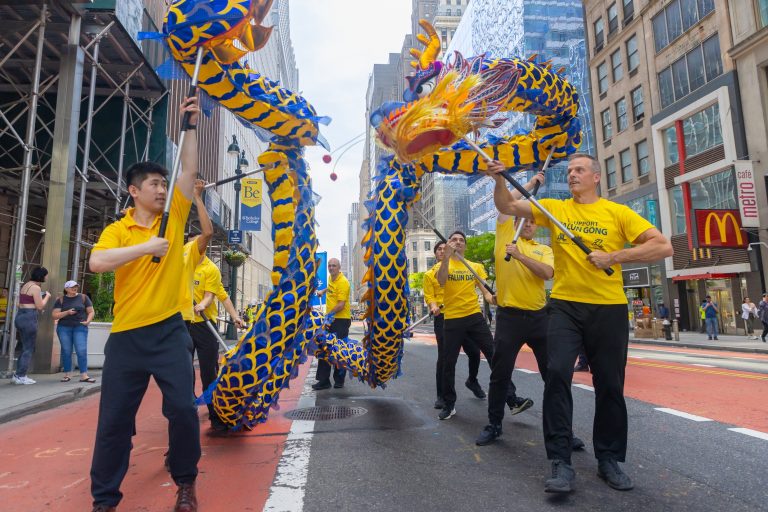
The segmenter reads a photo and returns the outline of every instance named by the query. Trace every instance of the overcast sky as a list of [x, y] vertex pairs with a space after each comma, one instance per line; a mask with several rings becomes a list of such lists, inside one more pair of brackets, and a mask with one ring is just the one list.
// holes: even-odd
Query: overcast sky
[[[410, 30], [411, 0], [389, 0], [385, 2], [370, 0], [290, 0], [291, 35], [299, 71], [301, 92], [320, 114], [330, 116], [333, 120], [330, 125], [321, 128], [321, 132], [329, 140], [332, 150], [362, 133], [365, 128], [365, 96], [369, 77], [375, 63], [387, 63], [389, 53], [399, 53], [405, 36]], [[327, 251], [329, 257], [340, 257], [340, 250], [347, 238], [347, 218], [352, 202], [357, 201], [359, 192], [358, 177], [362, 161], [363, 143], [352, 148], [338, 161], [341, 151], [334, 153], [334, 160], [329, 164], [322, 163], [322, 156], [328, 153], [320, 148], [307, 148], [306, 156], [312, 170], [313, 188], [322, 198], [316, 212], [320, 250]], [[331, 181], [330, 175], [336, 161], [337, 182]]]

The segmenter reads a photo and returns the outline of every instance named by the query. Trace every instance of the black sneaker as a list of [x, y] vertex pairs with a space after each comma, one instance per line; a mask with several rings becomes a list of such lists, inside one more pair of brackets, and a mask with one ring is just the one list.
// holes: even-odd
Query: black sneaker
[[582, 451], [585, 449], [585, 445], [584, 441], [579, 438], [575, 436], [572, 436], [572, 451]]
[[529, 398], [516, 397], [513, 402], [508, 402], [508, 407], [509, 405], [511, 415], [515, 415], [520, 413], [528, 409], [533, 406], [534, 402]]
[[340, 389], [344, 387], [344, 382], [342, 381], [340, 382], [335, 382], [333, 386], [334, 389]]
[[331, 385], [330, 381], [319, 381], [312, 385], [312, 389], [317, 391], [319, 390], [323, 390], [330, 389]]
[[445, 403], [443, 399], [439, 397], [438, 397], [434, 403], [434, 408], [440, 410], [438, 409], [442, 409], [445, 407]]
[[502, 429], [501, 425], [487, 424], [476, 440], [476, 445], [480, 446], [484, 446], [490, 444], [500, 437], [502, 433]]
[[213, 415], [210, 419], [211, 430], [218, 433], [224, 433], [228, 431], [228, 427], [226, 423], [225, 423], [217, 416]]
[[587, 364], [577, 364], [574, 368], [574, 372], [589, 372], [589, 365]]
[[598, 460], [598, 476], [604, 480], [612, 488], [618, 490], [630, 490], [634, 487], [630, 479], [622, 470], [619, 466], [617, 461], [610, 459]]
[[456, 409], [452, 406], [444, 406], [443, 408], [438, 415], [438, 419], [442, 420], [446, 420], [450, 418], [454, 415], [456, 414]]
[[552, 461], [552, 476], [545, 481], [545, 492], [552, 493], [568, 493], [572, 491], [572, 484], [575, 479], [575, 472], [572, 466], [563, 460], [556, 459]]
[[465, 383], [465, 386], [472, 391], [476, 398], [481, 399], [486, 399], [486, 393], [485, 393], [477, 380], [472, 380], [468, 379]]

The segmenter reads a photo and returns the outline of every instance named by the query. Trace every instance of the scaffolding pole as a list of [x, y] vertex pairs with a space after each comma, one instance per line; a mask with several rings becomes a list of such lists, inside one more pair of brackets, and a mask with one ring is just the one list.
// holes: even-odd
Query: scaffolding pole
[[41, 13], [33, 77], [27, 128], [24, 167], [22, 174], [21, 194], [14, 251], [10, 288], [12, 292], [8, 305], [7, 321], [10, 325], [7, 375], [9, 379], [13, 370], [16, 329], [14, 324], [17, 310], [21, 284], [27, 211], [29, 198], [33, 154], [35, 141], [37, 112], [45, 37], [45, 31], [47, 20], [47, 3], [44, 2], [41, 8]]
[[118, 162], [117, 185], [114, 213], [116, 217], [120, 210], [124, 161], [126, 128], [129, 104], [130, 83], [126, 83], [125, 87], [123, 108], [121, 126], [121, 132]]

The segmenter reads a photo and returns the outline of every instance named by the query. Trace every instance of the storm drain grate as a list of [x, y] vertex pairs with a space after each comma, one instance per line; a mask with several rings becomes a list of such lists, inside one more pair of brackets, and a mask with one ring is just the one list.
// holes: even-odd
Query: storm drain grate
[[320, 406], [295, 410], [286, 414], [286, 417], [294, 420], [317, 421], [324, 421], [329, 420], [344, 419], [362, 415], [367, 413], [367, 409], [360, 407], [336, 406]]

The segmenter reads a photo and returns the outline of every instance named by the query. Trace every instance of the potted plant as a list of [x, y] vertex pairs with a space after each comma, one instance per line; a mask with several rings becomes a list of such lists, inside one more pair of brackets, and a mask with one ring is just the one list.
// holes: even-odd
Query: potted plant
[[88, 289], [95, 313], [94, 319], [89, 326], [88, 345], [88, 367], [93, 368], [103, 368], [105, 346], [112, 327], [114, 299], [114, 271], [88, 276]]
[[224, 258], [230, 266], [235, 267], [239, 267], [244, 263], [247, 258], [246, 254], [238, 250], [234, 249], [229, 249], [223, 253]]

